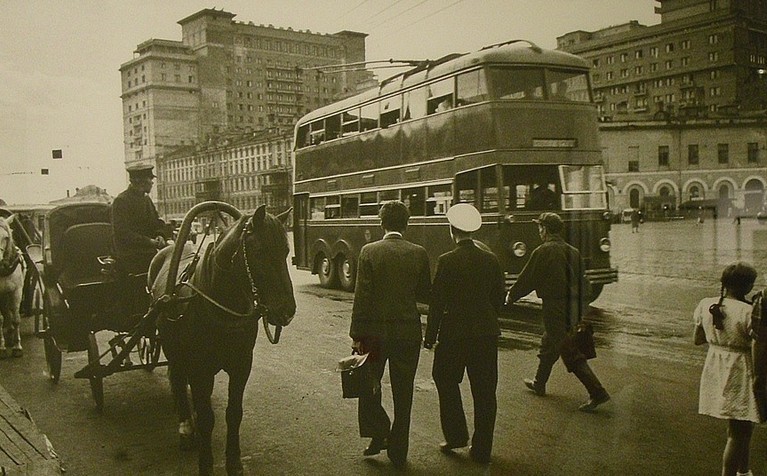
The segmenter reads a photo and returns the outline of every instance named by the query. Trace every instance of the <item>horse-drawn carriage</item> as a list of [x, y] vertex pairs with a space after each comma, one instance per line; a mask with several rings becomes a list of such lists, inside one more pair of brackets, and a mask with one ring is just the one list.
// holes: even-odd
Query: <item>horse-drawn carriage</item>
[[[38, 324], [38, 336], [44, 339], [44, 347], [49, 378], [55, 383], [60, 379], [63, 352], [87, 351], [89, 364], [74, 377], [88, 378], [97, 408], [103, 407], [103, 377], [116, 372], [138, 369], [151, 370], [166, 363], [160, 361], [160, 346], [154, 327], [140, 325], [149, 307], [150, 297], [146, 288], [146, 273], [136, 275], [116, 273], [112, 249], [112, 233], [109, 204], [101, 202], [81, 202], [61, 205], [53, 209], [46, 215], [43, 233], [43, 250], [42, 277], [44, 285], [43, 311]], [[103, 330], [115, 332], [105, 352], [100, 353], [96, 333]], [[138, 362], [134, 362], [129, 355], [135, 351], [138, 355]], [[101, 359], [112, 358], [108, 364], [102, 366]]]

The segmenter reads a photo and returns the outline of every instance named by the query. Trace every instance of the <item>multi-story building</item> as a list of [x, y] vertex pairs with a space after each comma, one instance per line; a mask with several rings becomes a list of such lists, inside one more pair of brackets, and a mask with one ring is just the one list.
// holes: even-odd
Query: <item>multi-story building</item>
[[748, 111], [764, 111], [767, 107], [767, 4], [762, 0], [654, 0], [661, 5], [655, 9], [662, 19], [658, 25], [646, 26], [634, 21], [592, 32], [580, 31], [571, 32], [557, 38], [558, 48], [578, 55], [592, 62], [592, 83], [602, 120], [664, 119], [670, 117], [710, 117]]
[[268, 130], [227, 136], [207, 145], [190, 145], [177, 148], [171, 152], [157, 157], [157, 202], [158, 212], [165, 220], [182, 219], [187, 211], [196, 203], [209, 200], [226, 201], [245, 213], [251, 213], [259, 205], [266, 204], [268, 212], [275, 213], [282, 212], [291, 206], [291, 188], [292, 166], [291, 161], [292, 131]]
[[683, 121], [636, 121], [603, 123], [600, 128], [610, 205], [616, 213], [625, 208], [641, 208], [650, 218], [689, 214], [700, 208], [722, 217], [736, 215], [753, 216], [762, 209], [767, 187], [767, 118], [698, 119]]
[[601, 123], [600, 127], [612, 208], [616, 210], [628, 207], [644, 209], [650, 215], [676, 213], [678, 209], [704, 207], [721, 214], [743, 213], [753, 214], [763, 206], [767, 172], [765, 150], [767, 138], [767, 5], [763, 0], [655, 0], [661, 23], [647, 27], [634, 21], [592, 32], [576, 31], [557, 37], [558, 48], [581, 56], [592, 63], [591, 79]]
[[222, 10], [204, 9], [179, 21], [182, 28], [182, 41], [150, 39], [138, 45], [133, 59], [121, 65], [125, 153], [126, 165], [136, 161], [151, 162], [157, 155], [179, 146], [205, 142], [210, 138], [235, 131], [255, 131], [277, 126], [290, 126], [302, 115], [356, 89], [357, 84], [369, 79], [369, 73], [362, 71], [341, 71], [327, 75], [317, 67], [365, 61], [365, 33], [347, 31], [331, 34], [322, 34], [232, 20], [237, 15]]

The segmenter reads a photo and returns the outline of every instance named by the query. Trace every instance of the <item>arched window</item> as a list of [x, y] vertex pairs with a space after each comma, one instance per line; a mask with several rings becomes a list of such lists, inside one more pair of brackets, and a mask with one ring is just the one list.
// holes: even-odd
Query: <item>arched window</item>
[[690, 199], [692, 200], [700, 197], [700, 189], [698, 185], [694, 185], [690, 186], [689, 191]]
[[745, 204], [746, 210], [755, 212], [761, 210], [764, 199], [764, 186], [760, 180], [752, 179], [746, 183], [744, 192]]
[[630, 190], [629, 195], [629, 204], [631, 208], [640, 208], [640, 191], [638, 188], [634, 188]]
[[665, 198], [666, 198], [670, 197], [671, 193], [671, 188], [665, 185], [660, 188], [659, 192], [659, 196]]

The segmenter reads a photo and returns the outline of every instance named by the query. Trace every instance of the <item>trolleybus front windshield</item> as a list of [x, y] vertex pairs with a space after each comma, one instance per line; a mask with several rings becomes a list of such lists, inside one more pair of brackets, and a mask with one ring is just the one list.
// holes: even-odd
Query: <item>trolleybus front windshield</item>
[[590, 102], [590, 97], [586, 71], [558, 69], [545, 69], [538, 67], [490, 67], [491, 99], [508, 100], [542, 100], [546, 99], [562, 101], [583, 102]]

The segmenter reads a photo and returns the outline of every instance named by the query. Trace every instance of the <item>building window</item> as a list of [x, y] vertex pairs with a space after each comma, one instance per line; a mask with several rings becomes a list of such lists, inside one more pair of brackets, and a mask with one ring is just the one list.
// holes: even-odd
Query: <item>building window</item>
[[597, 57], [597, 59], [593, 59], [592, 62], [593, 67], [597, 68], [598, 67], [600, 66], [600, 61]]
[[658, 63], [651, 63], [650, 67], [650, 71], [653, 72], [657, 72], [658, 70]]
[[714, 80], [719, 78], [720, 76], [720, 71], [718, 70], [714, 70], [710, 72], [710, 79]]
[[607, 73], [606, 71], [606, 80], [612, 80], [613, 78], [613, 73], [612, 71], [608, 71]]
[[643, 56], [643, 50], [639, 49], [640, 50], [635, 50], [634, 54], [634, 58], [637, 59], [641, 59]]
[[718, 164], [728, 164], [729, 160], [729, 145], [725, 143], [726, 144], [718, 144]]
[[665, 69], [668, 70], [672, 69], [673, 67], [673, 62], [672, 60], [669, 60], [665, 61]]
[[628, 160], [628, 172], [639, 172], [639, 161], [634, 160], [630, 160], [629, 162]]
[[610, 55], [612, 56], [608, 56], [606, 59], [607, 64], [610, 65], [614, 64], [614, 56]]
[[670, 53], [674, 52], [674, 44], [672, 43], [667, 43], [665, 47], [665, 51], [666, 53]]
[[680, 44], [682, 50], [690, 49], [690, 40], [682, 40]]
[[688, 144], [688, 165], [699, 165], [699, 148], [698, 144]]
[[689, 65], [689, 57], [683, 57], [681, 60], [681, 65], [686, 67], [687, 66]]
[[627, 53], [621, 53], [620, 56], [620, 60], [623, 64], [624, 63], [627, 61], [628, 55]]
[[711, 87], [709, 93], [710, 96], [713, 97], [720, 96], [721, 94], [721, 88], [717, 86], [718, 87]]
[[621, 69], [620, 73], [621, 77], [621, 78], [625, 78], [629, 76], [628, 69]]
[[710, 45], [718, 44], [719, 42], [719, 35], [717, 34], [712, 34], [708, 36], [708, 41]]
[[719, 56], [718, 52], [709, 52], [708, 56], [709, 62], [714, 62], [718, 61]]
[[748, 163], [759, 163], [758, 156], [758, 143], [752, 142], [747, 144], [747, 159]]
[[658, 166], [669, 166], [669, 146], [658, 146]]
[[658, 57], [658, 47], [651, 47], [649, 51], [651, 57], [656, 58]]
[[643, 73], [643, 67], [641, 66], [636, 66], [634, 70], [634, 74], [637, 75], [642, 75]]

